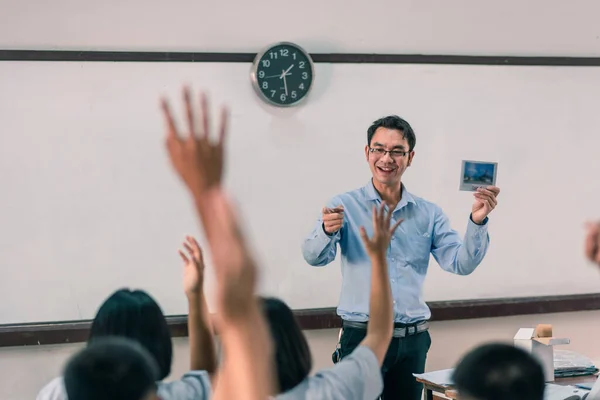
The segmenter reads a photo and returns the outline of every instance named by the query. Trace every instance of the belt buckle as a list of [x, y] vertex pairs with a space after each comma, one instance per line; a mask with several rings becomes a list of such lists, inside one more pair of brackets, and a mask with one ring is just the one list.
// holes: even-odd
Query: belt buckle
[[409, 326], [411, 327], [407, 327], [407, 335], [412, 335], [416, 333], [416, 327], [414, 326]]

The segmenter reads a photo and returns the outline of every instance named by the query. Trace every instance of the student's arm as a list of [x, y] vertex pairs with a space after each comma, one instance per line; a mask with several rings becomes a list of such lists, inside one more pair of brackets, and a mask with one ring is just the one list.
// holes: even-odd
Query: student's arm
[[179, 253], [184, 262], [184, 289], [188, 302], [188, 308], [189, 312], [188, 321], [190, 352], [190, 368], [192, 371], [199, 370], [205, 370], [212, 379], [217, 366], [215, 346], [212, 334], [212, 329], [208, 307], [206, 301], [203, 287], [205, 267], [201, 248], [195, 239], [187, 235], [186, 240], [183, 244], [185, 251], [179, 249]]
[[163, 101], [162, 105], [167, 124], [166, 145], [171, 163], [177, 173], [192, 195], [197, 212], [202, 222], [212, 255], [217, 284], [217, 312], [224, 353], [224, 362], [220, 369], [214, 392], [214, 400], [264, 400], [275, 391], [272, 353], [271, 344], [264, 317], [259, 311], [255, 296], [256, 267], [245, 246], [243, 238], [229, 203], [221, 189], [221, 184], [224, 162], [224, 139], [227, 128], [227, 112], [223, 110], [218, 139], [215, 143], [210, 139], [207, 101], [201, 96], [201, 124], [197, 128], [189, 91], [185, 89], [184, 96], [189, 132], [185, 138], [180, 136], [167, 103]]
[[382, 366], [392, 336], [394, 319], [393, 314], [393, 303], [386, 259], [387, 250], [393, 233], [403, 220], [399, 220], [393, 227], [390, 227], [391, 213], [386, 213], [383, 203], [379, 210], [373, 209], [373, 224], [374, 232], [372, 238], [368, 238], [365, 229], [361, 226], [361, 235], [371, 262], [371, 280], [369, 314], [369, 322], [367, 326], [367, 335], [360, 344], [371, 349]]
[[340, 240], [342, 232], [344, 216], [344, 209], [342, 205], [337, 205], [331, 200], [327, 206], [322, 209], [321, 215], [311, 233], [305, 239], [302, 245], [302, 253], [305, 260], [309, 265], [316, 266], [323, 266], [328, 264], [335, 259], [337, 251], [337, 244]]
[[216, 400], [244, 399], [251, 400], [266, 400], [269, 395], [277, 392], [275, 381], [275, 373], [272, 363], [272, 347], [266, 322], [260, 310], [256, 308], [251, 310], [247, 309], [241, 319], [225, 324], [222, 333], [222, 342], [224, 357], [213, 397]]
[[264, 316], [259, 308], [255, 292], [257, 269], [251, 256], [245, 245], [230, 203], [226, 200], [224, 192], [216, 187], [204, 200], [200, 206], [204, 210], [199, 212], [203, 216], [203, 223], [209, 241], [217, 279], [217, 300], [220, 333], [222, 340], [224, 358], [214, 393], [215, 400], [244, 399], [266, 399], [268, 395], [276, 392], [275, 386], [272, 343]]
[[367, 252], [371, 260], [370, 316], [366, 336], [358, 347], [348, 356], [331, 368], [320, 372], [309, 378], [305, 385], [300, 385], [288, 392], [277, 396], [277, 400], [284, 400], [300, 398], [325, 398], [333, 400], [353, 400], [374, 399], [380, 394], [383, 387], [381, 368], [392, 336], [393, 324], [393, 305], [386, 260], [386, 253], [393, 233], [402, 220], [398, 221], [394, 226], [390, 228], [391, 214], [387, 214], [383, 208], [378, 209], [373, 208], [373, 236], [368, 238], [365, 229], [361, 227], [361, 235]]

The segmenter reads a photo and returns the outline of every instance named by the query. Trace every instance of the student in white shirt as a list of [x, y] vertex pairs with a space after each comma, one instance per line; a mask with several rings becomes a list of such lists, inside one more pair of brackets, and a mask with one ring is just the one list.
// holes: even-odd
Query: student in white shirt
[[307, 341], [295, 320], [291, 309], [281, 300], [269, 298], [263, 300], [263, 309], [267, 317], [275, 347], [275, 357], [280, 394], [275, 398], [279, 400], [310, 399], [373, 400], [379, 396], [383, 389], [381, 366], [392, 336], [393, 323], [391, 290], [387, 272], [386, 254], [392, 234], [401, 221], [390, 227], [391, 214], [383, 208], [373, 209], [374, 215], [373, 227], [368, 230], [374, 234], [369, 239], [363, 227], [361, 234], [363, 242], [371, 261], [372, 277], [370, 291], [370, 319], [365, 337], [357, 348], [347, 357], [333, 367], [319, 372], [313, 376], [308, 376], [312, 366], [312, 362]]
[[[125, 337], [137, 341], [150, 352], [159, 367], [158, 386], [158, 393], [162, 400], [203, 400], [209, 398], [211, 391], [211, 375], [216, 371], [216, 357], [209, 314], [203, 291], [204, 264], [201, 250], [194, 238], [188, 236], [183, 245], [186, 249], [187, 255], [181, 250], [179, 252], [184, 261], [184, 275], [183, 284], [189, 307], [190, 371], [181, 378], [170, 382], [162, 382], [170, 374], [172, 359], [172, 343], [169, 329], [161, 308], [151, 296], [142, 290], [121, 289], [113, 293], [100, 307], [92, 323], [88, 343], [94, 343], [95, 340], [111, 336]], [[67, 400], [63, 377], [57, 377], [45, 386], [38, 394], [37, 400]]]
[[159, 367], [150, 353], [137, 342], [121, 337], [111, 337], [97, 340], [71, 357], [66, 366], [64, 373], [65, 387], [70, 400], [158, 400], [156, 381], [159, 376]]

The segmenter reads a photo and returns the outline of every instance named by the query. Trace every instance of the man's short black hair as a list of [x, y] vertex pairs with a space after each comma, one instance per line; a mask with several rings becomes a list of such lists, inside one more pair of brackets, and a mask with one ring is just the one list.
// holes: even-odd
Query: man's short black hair
[[407, 140], [409, 147], [409, 151], [413, 150], [416, 144], [416, 137], [414, 132], [410, 124], [405, 120], [396, 115], [391, 115], [379, 119], [373, 122], [371, 126], [368, 128], [367, 135], [367, 143], [370, 147], [372, 138], [378, 128], [382, 127], [390, 129], [394, 129], [400, 131], [405, 139]]
[[465, 355], [459, 363], [453, 373], [453, 381], [460, 395], [479, 400], [544, 400], [545, 379], [543, 370], [541, 365], [532, 355], [517, 347], [508, 344], [490, 343], [476, 348]]
[[137, 342], [123, 337], [107, 337], [95, 341], [72, 357], [67, 364], [64, 373], [64, 382], [67, 395], [69, 400], [141, 400], [155, 389], [159, 374], [159, 370], [155, 360], [147, 350]]

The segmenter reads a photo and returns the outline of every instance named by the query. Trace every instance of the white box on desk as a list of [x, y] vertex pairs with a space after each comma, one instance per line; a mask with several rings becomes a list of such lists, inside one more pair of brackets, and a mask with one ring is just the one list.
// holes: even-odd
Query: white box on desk
[[527, 351], [539, 360], [543, 367], [546, 382], [554, 382], [554, 355], [553, 346], [558, 345], [569, 344], [571, 339], [565, 338], [555, 338], [552, 334], [552, 325], [544, 324], [540, 324], [533, 328], [520, 328], [514, 338], [514, 345]]

